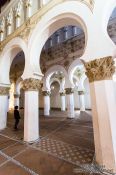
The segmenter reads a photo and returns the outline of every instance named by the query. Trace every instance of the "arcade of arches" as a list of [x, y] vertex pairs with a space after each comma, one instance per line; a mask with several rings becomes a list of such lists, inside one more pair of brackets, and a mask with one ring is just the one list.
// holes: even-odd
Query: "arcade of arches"
[[[65, 0], [24, 0], [12, 0], [1, 3], [0, 24], [0, 174], [7, 175], [25, 174], [44, 175], [79, 175], [116, 174], [116, 70], [115, 66], [116, 50], [116, 0], [71, 0], [73, 1]], [[13, 114], [14, 106], [18, 106], [21, 118], [16, 132], [14, 129], [14, 118]]]

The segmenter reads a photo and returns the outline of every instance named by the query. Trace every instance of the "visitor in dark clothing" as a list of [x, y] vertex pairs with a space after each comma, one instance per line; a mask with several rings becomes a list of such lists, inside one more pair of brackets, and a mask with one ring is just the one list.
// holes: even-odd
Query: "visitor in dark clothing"
[[14, 129], [17, 130], [18, 128], [17, 127], [19, 123], [20, 118], [19, 109], [18, 111], [18, 106], [15, 106], [14, 113], [15, 124]]

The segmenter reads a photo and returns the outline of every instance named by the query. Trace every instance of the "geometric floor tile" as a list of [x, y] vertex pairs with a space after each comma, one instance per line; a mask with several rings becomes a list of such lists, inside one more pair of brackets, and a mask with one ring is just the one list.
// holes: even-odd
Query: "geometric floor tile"
[[40, 149], [38, 150], [41, 150], [58, 157], [72, 163], [77, 165], [84, 164], [91, 164], [93, 159], [94, 153], [94, 152], [88, 149], [84, 149], [77, 146], [76, 146], [62, 142], [62, 141], [55, 140], [47, 138], [44, 138], [39, 141], [39, 142], [34, 145], [36, 147]]

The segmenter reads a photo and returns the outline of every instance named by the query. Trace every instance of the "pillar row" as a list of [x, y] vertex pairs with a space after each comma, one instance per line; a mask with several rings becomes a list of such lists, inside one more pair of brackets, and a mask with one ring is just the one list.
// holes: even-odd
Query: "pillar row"
[[14, 94], [14, 106], [18, 106], [19, 108], [19, 102], [20, 94]]
[[66, 110], [65, 99], [65, 92], [60, 92], [61, 104], [61, 111], [65, 111]]
[[74, 92], [72, 88], [67, 88], [65, 89], [67, 100], [67, 108], [68, 114], [68, 118], [74, 118], [75, 117], [74, 112]]
[[86, 73], [87, 77], [89, 78], [90, 86], [90, 90], [92, 106], [93, 124], [94, 133], [95, 151], [95, 156], [97, 164], [101, 166], [105, 166], [106, 171], [107, 170], [111, 170], [113, 172], [111, 173], [116, 173], [116, 102], [114, 94], [114, 90], [112, 77], [115, 71], [114, 61], [113, 60], [111, 56], [93, 60], [89, 62], [85, 63]]
[[78, 93], [80, 101], [80, 111], [85, 111], [85, 97], [84, 96], [85, 92], [82, 90], [83, 91], [78, 91]]
[[6, 128], [7, 120], [8, 105], [8, 98], [10, 87], [6, 87], [0, 86], [0, 130], [1, 130]]
[[44, 97], [44, 116], [49, 116], [50, 114], [50, 91], [43, 91], [42, 93]]
[[41, 84], [40, 80], [31, 78], [27, 79], [25, 79], [22, 83], [22, 88], [23, 88], [25, 92], [25, 96], [24, 111], [24, 141], [28, 142], [32, 142], [37, 140], [38, 138], [39, 140], [39, 111], [38, 109], [39, 105], [38, 103], [39, 89], [41, 85]]

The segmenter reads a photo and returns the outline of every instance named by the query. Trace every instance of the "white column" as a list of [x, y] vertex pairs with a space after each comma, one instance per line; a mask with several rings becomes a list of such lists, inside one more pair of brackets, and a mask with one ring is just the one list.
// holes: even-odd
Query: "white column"
[[78, 91], [78, 93], [80, 101], [80, 111], [85, 111], [85, 100], [84, 91]]
[[115, 68], [114, 63], [111, 57], [104, 57], [106, 58], [97, 59], [85, 64], [86, 70], [87, 70], [86, 75], [87, 73], [90, 83], [90, 90], [92, 106], [93, 126], [94, 132], [95, 150], [95, 154], [96, 162], [101, 166], [105, 166], [106, 171], [107, 170], [112, 170], [112, 173], [116, 173], [116, 102], [113, 83], [112, 79], [111, 79], [115, 71]]
[[101, 165], [105, 165], [106, 169], [112, 170], [110, 169], [113, 169], [116, 173], [116, 103], [114, 95], [114, 89], [112, 80], [107, 80], [105, 81], [100, 81], [92, 83], [90, 83], [90, 87], [92, 104], [93, 123], [94, 131], [95, 147], [96, 155], [96, 159], [97, 163]]
[[7, 122], [7, 118], [8, 104], [8, 100], [9, 88], [7, 87], [0, 87], [0, 130], [7, 128], [6, 127]]
[[26, 2], [26, 19], [30, 17], [31, 17], [32, 13], [32, 0], [26, 0], [25, 4]]
[[25, 79], [22, 83], [22, 87], [25, 92], [25, 97], [24, 114], [24, 141], [28, 142], [32, 142], [37, 140], [38, 138], [39, 140], [39, 114], [38, 116], [39, 110], [39, 102], [38, 98], [39, 96], [38, 92], [39, 94], [39, 89], [41, 86], [41, 81], [39, 79], [29, 78], [30, 79]]
[[50, 92], [48, 91], [43, 91], [44, 101], [44, 116], [49, 116], [50, 114]]
[[65, 96], [64, 92], [60, 92], [61, 104], [61, 111], [65, 111], [66, 110], [65, 107], [66, 109], [65, 100]]
[[39, 104], [38, 106], [38, 91], [25, 91], [25, 100], [24, 115], [24, 141], [31, 142], [32, 142], [38, 139], [39, 137], [39, 123], [38, 108]]
[[0, 41], [3, 41], [4, 37], [4, 32], [2, 31], [0, 31]]
[[75, 26], [72, 27], [73, 32], [73, 36], [77, 35], [77, 27]]
[[31, 16], [31, 7], [30, 6], [26, 8], [26, 18], [32, 17]]
[[43, 4], [43, 0], [38, 0], [38, 9], [42, 8]]
[[60, 33], [58, 32], [56, 32], [56, 43], [59, 44], [60, 42]]
[[68, 38], [68, 28], [66, 27], [64, 27], [64, 40], [67, 40]]
[[1, 21], [0, 28], [0, 41], [3, 41], [4, 38], [5, 28], [6, 21], [4, 16]]
[[0, 130], [5, 129], [6, 128], [7, 118], [7, 110], [8, 110], [7, 106], [8, 100], [8, 96], [6, 95], [1, 96], [0, 94]]
[[53, 45], [53, 41], [51, 37], [49, 40], [50, 47], [54, 46]]
[[74, 118], [75, 117], [74, 110], [74, 96], [72, 88], [66, 88], [65, 91], [66, 89], [67, 101], [67, 106], [68, 118]]
[[9, 104], [10, 96], [8, 94], [7, 99], [7, 112], [9, 112]]
[[17, 29], [20, 25], [21, 24], [21, 20], [20, 16], [17, 16], [16, 19], [16, 27]]
[[7, 35], [10, 35], [11, 34], [11, 30], [12, 30], [11, 24], [8, 24], [7, 27]]
[[14, 94], [14, 106], [18, 106], [19, 108], [19, 99], [20, 95], [18, 94]]

